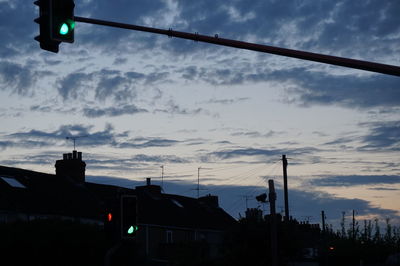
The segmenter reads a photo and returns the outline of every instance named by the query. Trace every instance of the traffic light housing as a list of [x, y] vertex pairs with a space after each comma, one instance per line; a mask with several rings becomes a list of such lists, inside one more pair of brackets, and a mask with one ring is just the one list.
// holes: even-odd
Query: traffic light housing
[[36, 36], [34, 39], [39, 42], [42, 49], [56, 53], [58, 53], [60, 41], [52, 40], [50, 35], [51, 29], [51, 4], [52, 0], [38, 0], [33, 3], [39, 7], [39, 17], [34, 20], [35, 22], [39, 24], [40, 35]]
[[58, 53], [60, 43], [65, 42], [74, 43], [74, 30], [75, 26], [74, 13], [74, 9], [75, 5], [73, 0], [38, 0], [33, 3], [39, 7], [39, 17], [34, 20], [35, 22], [39, 24], [40, 34], [34, 38], [40, 43], [41, 50], [42, 49], [53, 52]]
[[50, 39], [54, 41], [66, 42], [73, 43], [74, 41], [74, 30], [75, 26], [74, 13], [74, 9], [75, 5], [73, 0], [50, 0]]
[[124, 239], [134, 239], [136, 235], [136, 234], [139, 229], [137, 221], [137, 197], [132, 195], [121, 195], [121, 238]]

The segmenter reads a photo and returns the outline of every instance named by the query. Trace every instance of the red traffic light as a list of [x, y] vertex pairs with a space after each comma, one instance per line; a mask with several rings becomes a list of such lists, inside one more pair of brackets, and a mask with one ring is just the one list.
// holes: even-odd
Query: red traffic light
[[112, 221], [113, 217], [112, 213], [108, 213], [107, 216], [107, 221], [110, 222]]

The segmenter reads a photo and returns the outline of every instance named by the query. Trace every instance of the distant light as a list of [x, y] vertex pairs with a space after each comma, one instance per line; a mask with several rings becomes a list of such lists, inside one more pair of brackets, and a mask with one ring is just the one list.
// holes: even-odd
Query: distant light
[[112, 214], [113, 213], [108, 213], [107, 218], [108, 222], [111, 222], [113, 217]]
[[328, 250], [332, 250], [336, 249], [332, 246], [328, 248], [330, 249]]
[[65, 23], [63, 23], [60, 28], [59, 34], [60, 33], [61, 35], [65, 35], [69, 33], [69, 28], [67, 24]]

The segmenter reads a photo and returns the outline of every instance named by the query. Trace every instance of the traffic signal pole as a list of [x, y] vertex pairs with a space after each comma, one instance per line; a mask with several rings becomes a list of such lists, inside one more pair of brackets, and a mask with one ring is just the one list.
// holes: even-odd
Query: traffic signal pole
[[400, 67], [398, 66], [383, 64], [372, 62], [346, 58], [308, 52], [271, 46], [264, 45], [240, 41], [222, 38], [221, 39], [218, 35], [212, 36], [201, 35], [197, 33], [189, 33], [177, 31], [168, 28], [168, 30], [121, 23], [75, 16], [75, 21], [79, 22], [107, 26], [121, 28], [132, 30], [166, 35], [170, 37], [174, 37], [196, 41], [209, 43], [236, 48], [249, 50], [278, 55], [317, 62], [368, 71], [396, 76], [400, 76]]

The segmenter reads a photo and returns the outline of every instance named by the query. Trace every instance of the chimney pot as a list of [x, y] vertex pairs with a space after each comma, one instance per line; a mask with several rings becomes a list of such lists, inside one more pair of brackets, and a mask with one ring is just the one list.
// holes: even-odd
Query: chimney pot
[[77, 155], [78, 153], [78, 160], [82, 160], [82, 152], [78, 152]]
[[67, 160], [67, 156], [69, 156], [67, 154], [63, 154], [63, 160]]
[[75, 150], [73, 150], [73, 159], [77, 159], [77, 151]]
[[67, 156], [68, 156], [68, 160], [71, 160], [72, 158], [72, 153], [68, 153]]
[[146, 182], [147, 186], [150, 186], [151, 184], [151, 178], [146, 178]]

